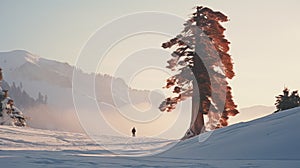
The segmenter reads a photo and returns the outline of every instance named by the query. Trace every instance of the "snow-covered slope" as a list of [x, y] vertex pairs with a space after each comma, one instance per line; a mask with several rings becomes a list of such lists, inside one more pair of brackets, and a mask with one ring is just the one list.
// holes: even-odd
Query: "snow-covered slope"
[[24, 64], [29, 62], [33, 64], [35, 64], [39, 61], [40, 57], [30, 53], [24, 50], [13, 50], [15, 51], [7, 52], [0, 52], [0, 60], [1, 68], [7, 71], [12, 71], [18, 68]]
[[300, 148], [300, 132], [296, 129], [300, 128], [300, 108], [296, 108], [285, 111], [248, 122], [236, 124], [225, 128], [214, 131], [205, 142], [199, 143], [202, 139], [210, 133], [207, 133], [200, 136], [181, 143], [171, 150], [173, 152], [168, 152], [162, 155], [169, 157], [179, 157], [193, 159], [244, 159], [277, 160], [300, 160], [300, 150], [295, 150]]
[[[97, 139], [97, 141], [90, 139], [86, 134], [65, 132], [57, 131], [45, 130], [29, 128], [25, 128], [5, 126], [1, 125], [0, 128], [0, 150], [11, 151], [11, 150], [16, 151], [26, 150], [39, 151], [63, 151], [68, 150], [85, 152], [94, 151], [98, 151], [107, 150], [105, 154], [109, 153], [111, 155], [117, 155], [119, 151], [124, 149], [128, 152], [138, 155], [142, 154], [154, 148], [160, 147], [172, 142], [174, 141], [155, 138], [138, 137], [136, 138], [116, 136], [100, 135]], [[98, 153], [100, 155], [104, 153]]]
[[[300, 135], [298, 129], [300, 126], [300, 108], [295, 108], [252, 121], [234, 125], [208, 133], [199, 136], [182, 142], [161, 140], [149, 138], [134, 138], [126, 137], [100, 136], [100, 146], [88, 139], [85, 135], [63, 132], [58, 132], [32, 129], [28, 128], [21, 129], [4, 126], [0, 126], [0, 165], [4, 167], [107, 167], [190, 167], [213, 168], [280, 168], [285, 167], [298, 168], [300, 164]], [[104, 144], [108, 144], [116, 149], [124, 152], [128, 154], [135, 154], [156, 149], [163, 149], [162, 145], [176, 145], [167, 151], [158, 155], [142, 157], [121, 155], [115, 155], [101, 147]]]

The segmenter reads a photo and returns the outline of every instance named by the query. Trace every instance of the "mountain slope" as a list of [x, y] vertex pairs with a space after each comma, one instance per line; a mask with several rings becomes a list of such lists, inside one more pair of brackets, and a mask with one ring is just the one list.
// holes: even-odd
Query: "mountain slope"
[[[73, 107], [71, 88], [72, 88], [72, 79], [74, 67], [66, 63], [62, 63], [57, 61], [49, 60], [40, 57], [23, 50], [16, 50], [9, 52], [0, 52], [0, 66], [3, 70], [4, 78], [11, 86], [13, 82], [18, 85], [22, 85], [23, 89], [30, 94], [31, 97], [36, 98], [40, 92], [44, 95], [48, 95], [48, 104], [51, 105], [63, 108], [68, 108]], [[100, 88], [96, 94], [98, 101], [108, 103], [113, 105], [114, 100], [112, 100], [111, 86], [113, 83], [116, 88], [121, 88], [126, 91], [130, 92], [137, 91], [128, 87], [124, 81], [107, 75], [96, 74], [90, 74], [78, 71], [80, 78], [77, 80], [95, 82], [95, 89]], [[147, 101], [148, 91], [138, 91], [139, 93], [132, 103], [141, 103], [141, 101]], [[119, 95], [114, 96], [123, 100], [123, 105], [132, 101], [128, 99], [128, 97], [124, 96], [122, 92], [115, 92]], [[84, 92], [84, 88], [80, 88], [79, 92]], [[87, 96], [93, 96], [95, 93], [91, 93]]]
[[[74, 96], [78, 102], [91, 101], [95, 100], [99, 103], [103, 103], [116, 108], [121, 108], [130, 105], [137, 106], [141, 104], [154, 104], [153, 107], [158, 106], [163, 97], [159, 94], [154, 93], [155, 95], [155, 101], [150, 101], [149, 96], [150, 92], [145, 90], [136, 90], [129, 87], [124, 81], [124, 80], [107, 75], [99, 74], [89, 74], [76, 69], [77, 74], [76, 79], [81, 82], [83, 81], [84, 85], [75, 90], [71, 90], [74, 83], [72, 83], [74, 67], [66, 63], [45, 59], [23, 50], [14, 50], [16, 51], [4, 52], [0, 52], [0, 66], [3, 72], [5, 81], [12, 87], [13, 83], [16, 87], [21, 88], [31, 97], [35, 99], [39, 99], [39, 95], [43, 95], [43, 99], [47, 97], [47, 102], [46, 107], [33, 107], [24, 109], [24, 114], [30, 117], [32, 119], [27, 124], [36, 128], [50, 129], [70, 131], [82, 131], [76, 115], [76, 112], [73, 101]], [[88, 106], [84, 106], [83, 109], [88, 112], [99, 110]], [[95, 91], [91, 88], [95, 86]], [[16, 97], [12, 97], [12, 99], [17, 99]], [[90, 92], [92, 89], [95, 92]]]

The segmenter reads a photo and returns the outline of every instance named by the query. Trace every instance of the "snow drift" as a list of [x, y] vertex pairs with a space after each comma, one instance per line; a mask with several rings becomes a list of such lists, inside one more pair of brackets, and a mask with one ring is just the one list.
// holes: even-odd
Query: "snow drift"
[[[270, 167], [274, 168], [289, 167], [299, 167], [300, 163], [300, 135], [296, 129], [300, 127], [300, 108], [295, 108], [252, 121], [238, 124], [214, 131], [211, 135], [207, 133], [191, 139], [184, 141], [159, 140], [159, 139], [139, 137], [137, 138], [109, 136], [101, 136], [102, 144], [97, 144], [93, 141], [83, 134], [33, 129], [31, 128], [14, 128], [6, 126], [0, 126], [0, 165], [6, 167], [42, 167], [199, 167], [206, 168], [217, 167], [221, 168], [248, 167]], [[169, 150], [157, 155], [142, 157], [136, 157], [140, 152], [144, 151], [163, 148], [164, 145], [171, 145], [176, 145]], [[105, 145], [109, 145], [117, 149], [132, 155], [134, 157], [127, 157], [123, 155], [116, 155], [102, 148]]]
[[203, 142], [201, 142], [209, 133], [204, 134], [186, 141], [179, 143], [176, 147], [161, 155], [168, 157], [174, 157], [190, 159], [233, 159], [237, 160], [241, 159], [278, 160], [300, 160], [300, 138], [300, 132], [296, 129], [300, 127], [300, 108], [293, 109], [287, 110], [276, 114], [272, 114], [268, 116], [248, 122], [236, 124], [223, 129], [216, 130]]

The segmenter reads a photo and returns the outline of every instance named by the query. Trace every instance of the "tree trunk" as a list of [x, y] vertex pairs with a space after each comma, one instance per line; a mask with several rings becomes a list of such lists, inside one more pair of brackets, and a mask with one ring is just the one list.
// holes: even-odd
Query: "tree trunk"
[[203, 114], [200, 109], [200, 96], [198, 90], [198, 85], [197, 81], [194, 81], [193, 83], [194, 89], [192, 99], [192, 113], [190, 127], [186, 134], [185, 135], [182, 139], [187, 139], [200, 134], [204, 128], [204, 119]]
[[192, 122], [191, 129], [195, 135], [199, 135], [204, 127], [204, 120], [203, 113], [200, 106], [201, 102], [201, 96], [204, 96], [199, 94], [202, 94], [199, 91], [199, 84], [196, 79], [194, 82], [193, 80], [193, 88], [192, 105]]

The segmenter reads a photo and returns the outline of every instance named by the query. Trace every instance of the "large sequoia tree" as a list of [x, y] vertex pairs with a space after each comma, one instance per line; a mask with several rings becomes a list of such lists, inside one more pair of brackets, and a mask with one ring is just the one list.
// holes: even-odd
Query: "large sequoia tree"
[[[231, 88], [226, 80], [231, 79], [235, 76], [233, 69], [232, 57], [228, 54], [230, 42], [225, 39], [224, 33], [225, 29], [220, 23], [228, 21], [228, 17], [220, 12], [214, 11], [206, 7], [201, 6], [196, 8], [196, 12], [193, 15], [184, 25], [184, 30], [174, 38], [167, 42], [162, 44], [162, 48], [175, 48], [171, 58], [168, 62], [168, 68], [179, 73], [167, 79], [166, 88], [174, 89], [174, 93], [178, 94], [177, 96], [168, 98], [159, 106], [160, 110], [169, 112], [175, 109], [177, 103], [190, 97], [192, 97], [192, 118], [190, 128], [184, 138], [188, 138], [199, 134], [206, 129], [211, 130], [229, 125], [227, 121], [229, 117], [238, 114], [237, 107], [233, 100]], [[209, 120], [205, 126], [204, 115], [208, 116]]]

